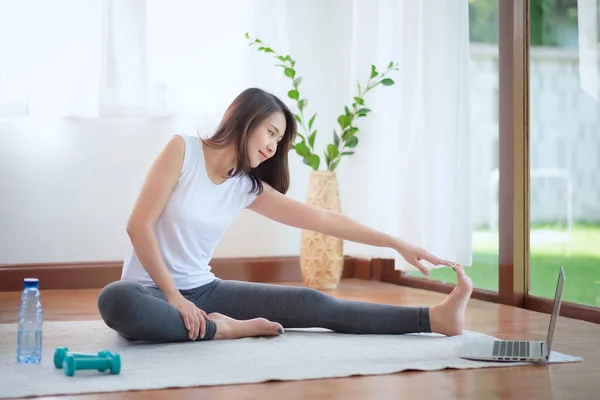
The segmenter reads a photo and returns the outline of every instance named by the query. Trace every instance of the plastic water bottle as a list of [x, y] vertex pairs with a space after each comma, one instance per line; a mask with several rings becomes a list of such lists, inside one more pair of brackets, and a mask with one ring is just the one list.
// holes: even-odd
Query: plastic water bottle
[[40, 363], [42, 356], [42, 333], [43, 311], [40, 297], [39, 282], [38, 278], [26, 278], [24, 281], [24, 289], [21, 295], [18, 324], [17, 361], [21, 363]]

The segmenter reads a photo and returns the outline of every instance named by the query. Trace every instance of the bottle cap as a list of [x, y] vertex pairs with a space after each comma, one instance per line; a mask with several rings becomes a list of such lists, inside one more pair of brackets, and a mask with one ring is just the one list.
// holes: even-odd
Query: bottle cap
[[39, 279], [37, 278], [25, 278], [24, 281], [24, 288], [39, 288]]

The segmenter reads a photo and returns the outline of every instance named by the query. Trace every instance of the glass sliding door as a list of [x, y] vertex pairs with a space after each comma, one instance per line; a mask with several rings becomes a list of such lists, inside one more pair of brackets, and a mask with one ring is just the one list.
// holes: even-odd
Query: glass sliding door
[[566, 277], [564, 301], [600, 307], [600, 28], [600, 0], [530, 0], [529, 100], [529, 118], [530, 140], [529, 145], [530, 171], [529, 184], [530, 218], [529, 295], [546, 298], [554, 297], [559, 266], [564, 266]]

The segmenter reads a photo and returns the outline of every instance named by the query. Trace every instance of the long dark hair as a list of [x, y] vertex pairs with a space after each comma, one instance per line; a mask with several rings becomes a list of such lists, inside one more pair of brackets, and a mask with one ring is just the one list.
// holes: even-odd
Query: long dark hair
[[[265, 182], [281, 193], [285, 194], [289, 188], [290, 180], [288, 161], [288, 153], [292, 144], [294, 143], [297, 131], [294, 115], [284, 103], [276, 96], [261, 89], [255, 88], [250, 88], [245, 90], [235, 98], [226, 111], [214, 135], [207, 139], [203, 139], [204, 143], [213, 148], [222, 148], [234, 144], [236, 164], [230, 176], [248, 175], [252, 181], [251, 192], [262, 193], [263, 187], [261, 180]], [[274, 155], [260, 164], [256, 168], [252, 168], [248, 159], [247, 146], [250, 132], [266, 118], [277, 111], [284, 114], [286, 122], [285, 132]]]

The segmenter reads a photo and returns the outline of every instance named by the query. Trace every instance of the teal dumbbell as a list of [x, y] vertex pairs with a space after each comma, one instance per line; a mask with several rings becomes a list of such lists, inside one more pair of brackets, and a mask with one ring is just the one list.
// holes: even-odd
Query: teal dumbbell
[[55, 367], [62, 370], [64, 360], [66, 355], [70, 354], [77, 358], [91, 358], [100, 356], [100, 351], [96, 354], [73, 353], [68, 351], [70, 350], [66, 347], [57, 347], [55, 350], [53, 359]]
[[72, 354], [67, 354], [64, 359], [65, 376], [73, 376], [76, 370], [88, 370], [95, 369], [101, 372], [108, 370], [110, 370], [111, 374], [120, 374], [121, 365], [120, 354], [107, 351], [100, 351], [97, 356], [87, 357], [78, 357]]

